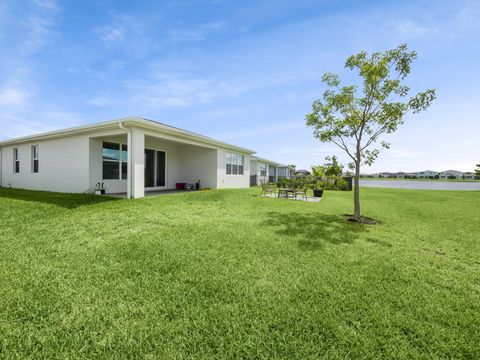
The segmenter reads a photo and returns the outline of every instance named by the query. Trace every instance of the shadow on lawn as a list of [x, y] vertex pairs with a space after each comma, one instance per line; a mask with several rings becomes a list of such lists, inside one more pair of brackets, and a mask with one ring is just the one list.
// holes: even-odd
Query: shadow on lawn
[[325, 243], [338, 244], [351, 244], [355, 240], [359, 238], [361, 234], [368, 231], [365, 225], [347, 222], [343, 217], [338, 215], [309, 214], [271, 212], [267, 214], [267, 220], [265, 220], [264, 225], [279, 228], [275, 231], [280, 235], [293, 236], [299, 238], [298, 243], [299, 248], [305, 250], [319, 250]]
[[106, 196], [101, 196], [89, 194], [78, 194], [60, 193], [37, 191], [18, 189], [0, 188], [0, 198], [6, 198], [24, 201], [36, 202], [53, 205], [69, 209], [73, 209], [82, 206], [92, 205], [112, 201], [121, 200], [117, 198]]

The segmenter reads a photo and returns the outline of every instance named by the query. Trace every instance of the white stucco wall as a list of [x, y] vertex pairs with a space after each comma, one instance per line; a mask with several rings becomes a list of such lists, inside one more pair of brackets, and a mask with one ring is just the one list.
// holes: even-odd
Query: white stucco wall
[[218, 188], [245, 188], [250, 186], [250, 154], [241, 154], [245, 156], [244, 157], [244, 175], [226, 175], [226, 154], [227, 150], [223, 149], [218, 149], [217, 154], [217, 178]]
[[217, 189], [217, 150], [198, 147], [196, 146], [183, 146], [181, 149], [180, 165], [181, 163], [181, 176], [182, 182], [195, 183], [199, 180], [202, 188], [206, 188]]
[[[60, 192], [84, 192], [89, 188], [88, 161], [89, 146], [88, 137], [84, 135], [79, 135], [62, 138], [32, 142], [6, 146], [2, 147], [1, 156], [2, 156], [1, 167], [2, 186], [7, 187]], [[39, 173], [33, 173], [32, 168], [32, 145], [39, 145]], [[20, 162], [20, 173], [14, 173], [13, 152], [14, 147], [18, 149]]]
[[[102, 180], [102, 141], [108, 141], [127, 145], [127, 134], [124, 130], [118, 129], [40, 141], [4, 146], [0, 150], [0, 184], [5, 187], [22, 188], [36, 190], [43, 190], [59, 192], [74, 192], [81, 193], [94, 188], [97, 183], [104, 182], [108, 193], [127, 193], [127, 180]], [[174, 189], [177, 182], [195, 183], [199, 179], [203, 188], [238, 188], [249, 187], [250, 175], [250, 154], [244, 154], [244, 175], [226, 175], [226, 150], [216, 148], [212, 146], [199, 146], [192, 141], [188, 143], [176, 142], [172, 139], [163, 138], [157, 133], [145, 131], [145, 148], [166, 151], [166, 163], [167, 189]], [[32, 160], [31, 149], [32, 145], [39, 145], [39, 173], [32, 173]], [[13, 154], [13, 148], [19, 148], [20, 164], [20, 173], [14, 173]]]

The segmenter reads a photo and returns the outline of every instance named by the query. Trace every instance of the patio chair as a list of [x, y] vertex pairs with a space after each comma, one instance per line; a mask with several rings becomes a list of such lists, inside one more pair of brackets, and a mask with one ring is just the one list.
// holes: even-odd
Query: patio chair
[[293, 194], [295, 201], [299, 195], [302, 199], [308, 200], [307, 199], [307, 188], [296, 188], [298, 189], [294, 189], [294, 192]]
[[261, 182], [261, 191], [260, 196], [265, 195], [271, 194], [275, 195], [275, 187], [266, 183]]

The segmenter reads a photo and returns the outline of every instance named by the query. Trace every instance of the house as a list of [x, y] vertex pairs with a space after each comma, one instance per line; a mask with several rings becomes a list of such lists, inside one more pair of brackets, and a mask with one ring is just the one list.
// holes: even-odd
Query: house
[[470, 172], [467, 172], [463, 173], [463, 174], [462, 178], [468, 180], [474, 180], [479, 179], [479, 176], [476, 175], [476, 173]]
[[297, 170], [295, 173], [295, 175], [300, 176], [310, 176], [311, 174], [311, 172], [307, 170]]
[[405, 172], [407, 173], [403, 173], [403, 178], [406, 179], [417, 179], [418, 177], [418, 173], [416, 172]]
[[442, 179], [462, 179], [463, 173], [459, 171], [453, 170], [448, 170], [439, 173], [439, 178]]
[[438, 178], [439, 174], [438, 172], [429, 170], [425, 170], [417, 173], [417, 177], [420, 179], [433, 179]]
[[295, 171], [295, 169], [293, 166], [285, 165], [282, 164], [277, 167], [277, 178], [285, 178], [290, 179], [293, 175]]
[[250, 165], [250, 186], [259, 185], [262, 183], [272, 182], [276, 182], [280, 178], [290, 178], [294, 169], [292, 167], [270, 160], [262, 158], [255, 156], [251, 156]]
[[0, 186], [38, 190], [79, 193], [93, 191], [97, 183], [104, 183], [107, 193], [126, 193], [128, 198], [142, 198], [147, 191], [174, 189], [178, 183], [199, 183], [202, 188], [243, 188], [249, 186], [250, 172], [250, 158], [254, 151], [226, 143], [204, 136], [154, 121], [136, 117], [132, 117], [14, 139], [0, 142]]
[[396, 173], [386, 172], [381, 172], [380, 174], [379, 172], [379, 177], [382, 178], [395, 178], [397, 177]]

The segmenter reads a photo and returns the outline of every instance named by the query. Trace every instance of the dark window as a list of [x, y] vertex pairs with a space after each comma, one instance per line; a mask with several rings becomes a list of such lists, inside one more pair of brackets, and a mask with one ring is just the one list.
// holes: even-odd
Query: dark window
[[106, 180], [118, 180], [119, 178], [119, 162], [107, 161], [103, 161], [103, 179]]
[[121, 159], [122, 165], [121, 163], [122, 171], [122, 180], [126, 180], [128, 176], [128, 164], [127, 166], [128, 158], [128, 151], [127, 145], [123, 144], [121, 147], [122, 151], [121, 152]]
[[157, 170], [156, 185], [157, 187], [161, 187], [166, 186], [166, 159], [165, 152], [161, 151], [156, 151], [157, 157], [157, 167], [156, 172]]
[[226, 165], [226, 174], [230, 174], [228, 175], [232, 174], [231, 167], [232, 169], [232, 165], [228, 163]]
[[[121, 175], [121, 179], [126, 179], [127, 175], [127, 168], [126, 164], [127, 158], [127, 149], [126, 145], [119, 146], [121, 144], [107, 142], [103, 142], [102, 154], [103, 162], [103, 172], [102, 170], [104, 180], [119, 180]], [[123, 161], [125, 156], [125, 167]]]
[[39, 171], [39, 146], [37, 145], [33, 145], [32, 148], [32, 172], [34, 173], [38, 173]]
[[20, 171], [20, 167], [19, 152], [17, 148], [14, 148], [13, 151], [14, 169], [14, 173], [19, 173]]
[[122, 162], [122, 180], [126, 180], [128, 177], [128, 167], [126, 162]]

